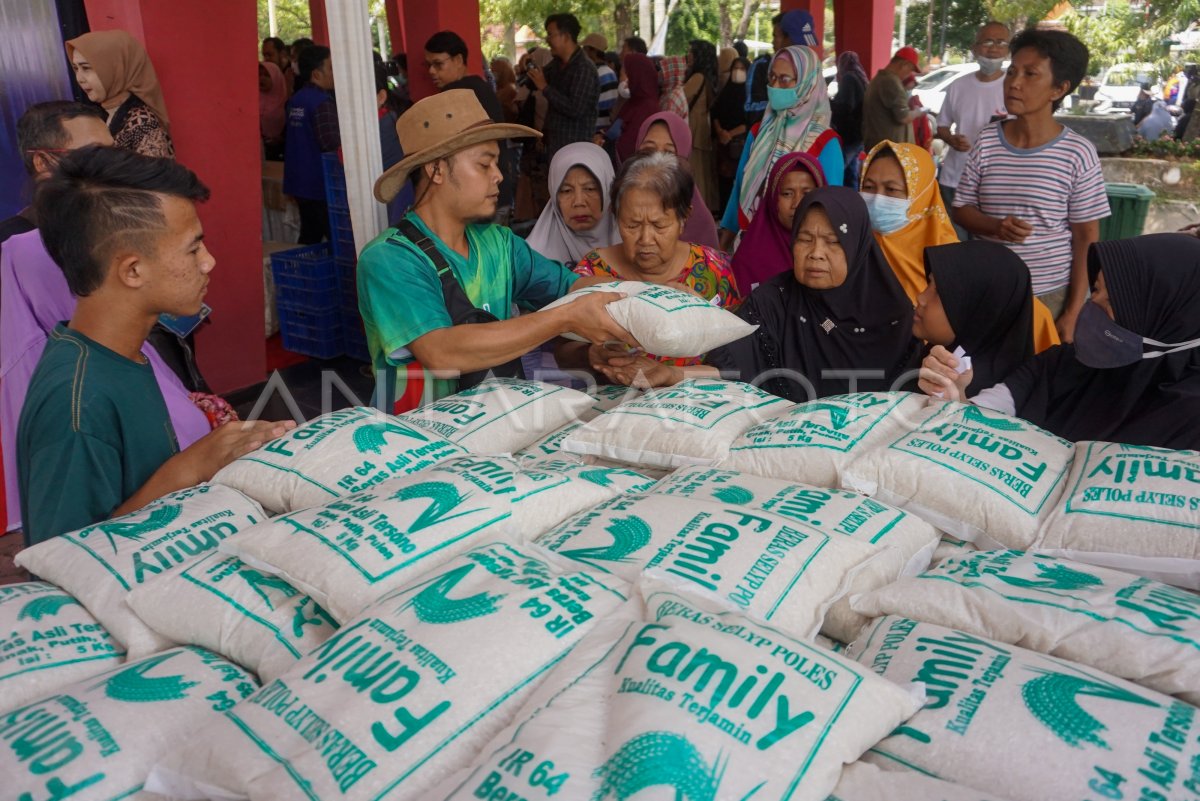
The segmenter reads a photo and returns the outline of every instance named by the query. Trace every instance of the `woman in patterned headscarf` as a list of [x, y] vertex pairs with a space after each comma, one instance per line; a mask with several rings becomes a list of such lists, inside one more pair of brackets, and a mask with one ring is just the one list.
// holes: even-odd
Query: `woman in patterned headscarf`
[[662, 84], [659, 107], [661, 111], [670, 111], [687, 120], [688, 114], [687, 98], [684, 91], [684, 84], [687, 78], [687, 62], [685, 56], [667, 56], [658, 61], [662, 79]]
[[781, 156], [793, 152], [806, 152], [819, 160], [830, 185], [840, 185], [844, 166], [840, 140], [831, 127], [831, 111], [819, 58], [810, 47], [792, 46], [778, 52], [771, 62], [768, 79], [768, 107], [761, 122], [753, 128], [744, 148], [733, 192], [720, 226], [727, 230], [726, 241], [749, 225], [762, 200], [763, 188], [772, 167]]

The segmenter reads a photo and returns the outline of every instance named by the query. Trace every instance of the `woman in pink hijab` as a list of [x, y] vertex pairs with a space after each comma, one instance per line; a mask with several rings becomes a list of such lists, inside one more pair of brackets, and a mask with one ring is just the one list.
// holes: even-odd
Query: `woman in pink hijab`
[[747, 296], [759, 284], [793, 268], [792, 246], [794, 214], [804, 196], [810, 191], [828, 185], [821, 164], [816, 157], [802, 152], [793, 152], [780, 157], [771, 169], [764, 190], [762, 213], [756, 214], [744, 234], [732, 258], [732, 267], [738, 285]]
[[[686, 163], [692, 152], [692, 136], [688, 121], [674, 112], [667, 111], [651, 115], [642, 123], [637, 136], [637, 152], [650, 152], [661, 151], [674, 153], [680, 160]], [[688, 218], [682, 234], [682, 240], [719, 250], [718, 235], [715, 221], [697, 187], [693, 192], [692, 213]]]

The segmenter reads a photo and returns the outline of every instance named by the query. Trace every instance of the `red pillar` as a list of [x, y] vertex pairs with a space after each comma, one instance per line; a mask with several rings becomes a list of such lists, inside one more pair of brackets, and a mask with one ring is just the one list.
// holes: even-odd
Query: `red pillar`
[[404, 19], [402, 8], [402, 0], [386, 0], [385, 4], [391, 49], [391, 53], [382, 54], [385, 58], [389, 58], [391, 54], [400, 52], [407, 53], [406, 46]]
[[[818, 43], [823, 43], [824, 39], [825, 0], [781, 0], [781, 14], [794, 10], [801, 10], [806, 11], [813, 17], [813, 31]], [[817, 52], [823, 55], [823, 47], [819, 47]]]
[[424, 0], [404, 0], [403, 5], [403, 21], [409, 68], [409, 84], [411, 96], [414, 101], [435, 93], [435, 88], [423, 66], [423, 45], [434, 33], [444, 30], [456, 31], [465, 41], [468, 51], [468, 72], [482, 76], [482, 61], [479, 5], [478, 0], [439, 0], [435, 4]]
[[[213, 307], [212, 322], [196, 334], [199, 363], [214, 391], [224, 392], [257, 383], [265, 377], [265, 362], [261, 225], [261, 172], [256, 71], [258, 40], [255, 6], [242, 0], [208, 0], [203, 3], [169, 3], [158, 0], [85, 0], [91, 30], [122, 28], [141, 40], [155, 67], [165, 97], [177, 159], [195, 172], [211, 190], [211, 200], [198, 207], [208, 246], [217, 261], [206, 301]], [[212, 58], [211, 43], [219, 41], [225, 45], [222, 58]]]
[[311, 37], [316, 45], [329, 46], [330, 41], [328, 27], [325, 4], [324, 0], [309, 0], [310, 17]]
[[834, 0], [835, 50], [839, 53], [849, 50], [857, 52], [869, 77], [873, 77], [875, 73], [890, 61], [895, 19], [895, 0]]

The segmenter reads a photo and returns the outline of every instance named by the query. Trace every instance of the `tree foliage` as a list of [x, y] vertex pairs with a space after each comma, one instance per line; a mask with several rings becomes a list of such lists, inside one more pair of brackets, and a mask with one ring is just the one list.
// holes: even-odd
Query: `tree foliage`
[[[944, 6], [946, 20], [945, 43], [947, 50], [963, 54], [971, 49], [977, 29], [992, 18], [984, 0], [933, 0], [933, 42], [927, 41], [927, 22], [930, 10], [930, 0], [909, 3], [906, 22], [906, 43], [921, 52], [933, 55], [941, 55], [940, 51], [942, 39], [941, 24]], [[899, 13], [895, 24], [899, 25], [900, 19]]]
[[1195, 61], [1196, 57], [1185, 59], [1170, 54], [1171, 36], [1200, 18], [1200, 0], [1166, 0], [1149, 4], [1139, 9], [1134, 8], [1125, 0], [1110, 0], [1099, 14], [1083, 14], [1073, 10], [1064, 16], [1063, 20], [1068, 29], [1088, 45], [1091, 54], [1090, 73], [1097, 73], [1103, 68], [1119, 62], [1143, 62], [1155, 64], [1161, 69], [1163, 77], [1182, 60]]

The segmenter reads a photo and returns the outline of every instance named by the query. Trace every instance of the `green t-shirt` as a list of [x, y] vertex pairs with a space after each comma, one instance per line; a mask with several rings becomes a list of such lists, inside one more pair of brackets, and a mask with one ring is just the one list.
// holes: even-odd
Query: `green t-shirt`
[[134, 363], [60, 323], [51, 333], [31, 380], [18, 425], [18, 474], [26, 543], [30, 545], [110, 518], [114, 510], [135, 493], [166, 460], [179, 451], [174, 431], [151, 365]]
[[[362, 251], [358, 264], [358, 293], [370, 354], [378, 378], [388, 366], [396, 366], [395, 398], [403, 396], [407, 385], [405, 366], [415, 361], [407, 348], [411, 342], [432, 331], [453, 326], [444, 302], [441, 281], [431, 260], [394, 228], [389, 228]], [[559, 263], [541, 256], [508, 228], [485, 223], [466, 226], [470, 257], [465, 259], [434, 235], [417, 214], [410, 212], [406, 217], [434, 242], [472, 303], [501, 320], [511, 319], [514, 304], [524, 310], [537, 310], [564, 295], [579, 277]], [[451, 394], [457, 390], [457, 380], [435, 379], [425, 371], [425, 402]]]

